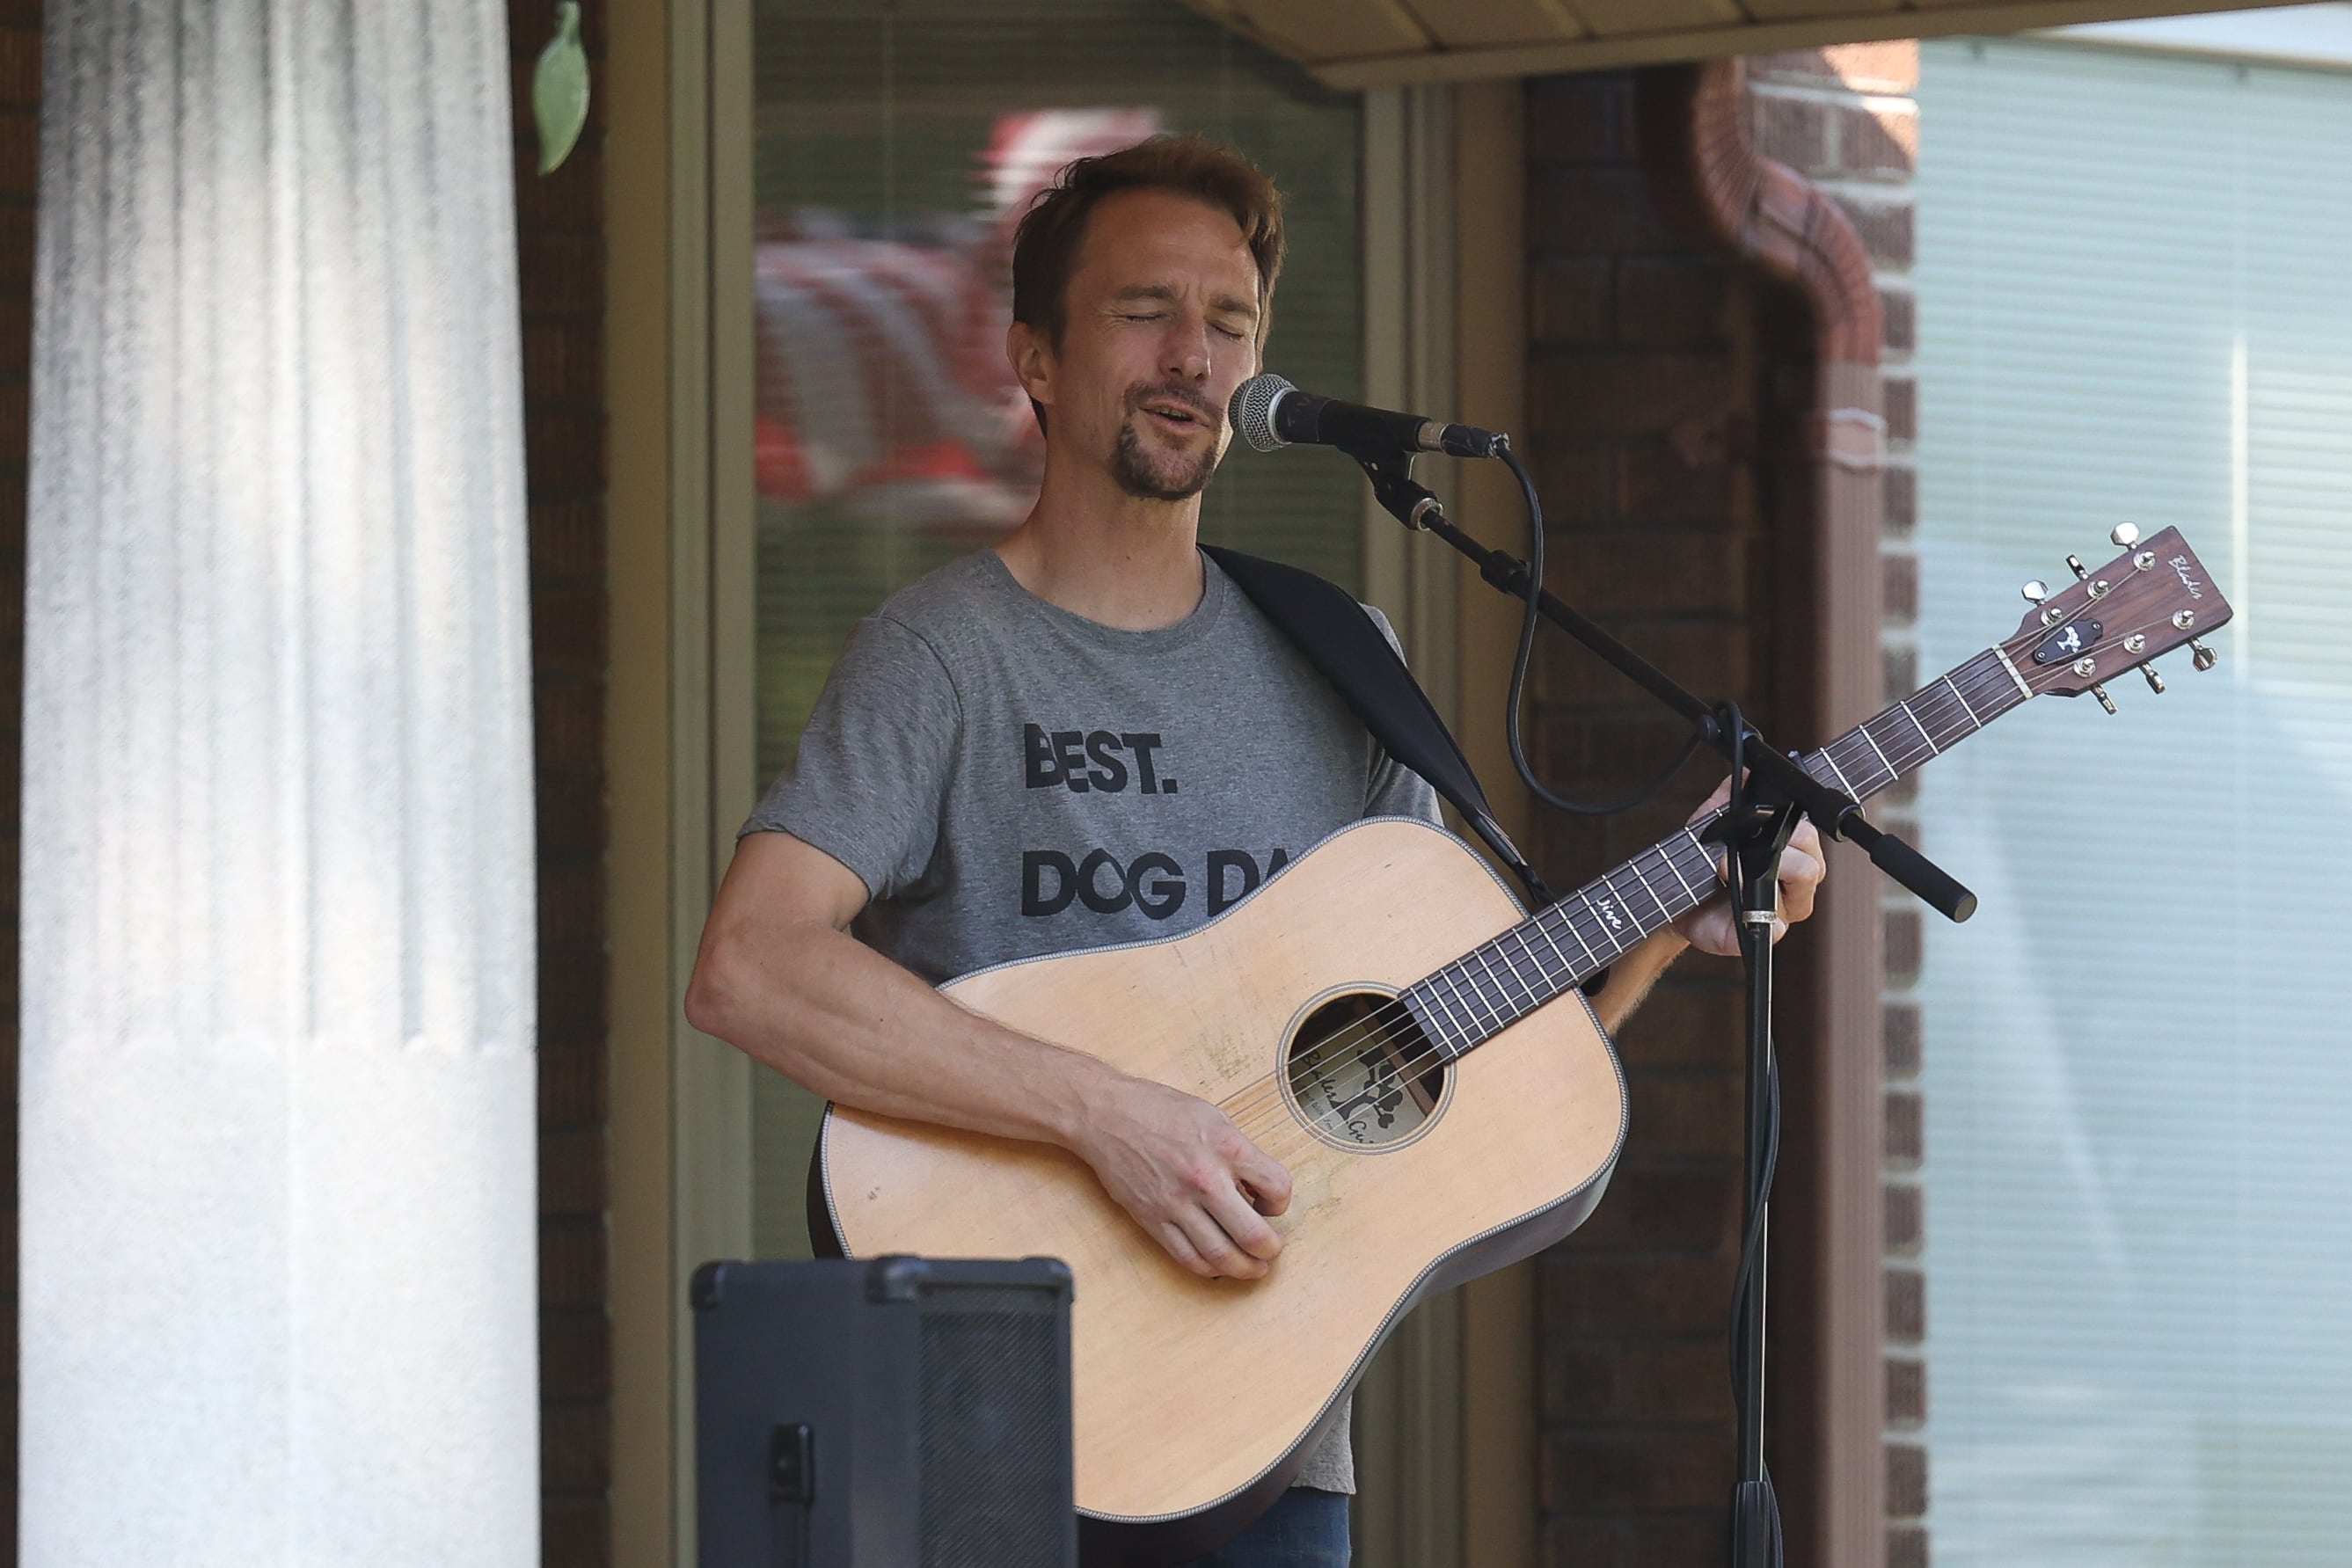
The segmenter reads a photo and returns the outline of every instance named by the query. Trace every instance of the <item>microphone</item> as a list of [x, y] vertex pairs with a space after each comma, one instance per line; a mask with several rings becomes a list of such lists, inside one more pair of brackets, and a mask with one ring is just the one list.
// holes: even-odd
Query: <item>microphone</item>
[[1234, 426], [1255, 449], [1265, 453], [1294, 443], [1335, 446], [1367, 462], [1425, 451], [1462, 457], [1496, 457], [1507, 447], [1507, 436], [1463, 424], [1445, 423], [1412, 414], [1374, 408], [1304, 392], [1278, 374], [1265, 371], [1243, 382], [1234, 392], [1227, 412]]

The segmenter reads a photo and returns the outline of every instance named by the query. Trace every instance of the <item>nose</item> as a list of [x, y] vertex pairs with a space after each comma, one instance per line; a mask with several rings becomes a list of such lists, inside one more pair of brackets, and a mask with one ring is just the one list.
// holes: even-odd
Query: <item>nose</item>
[[1211, 367], [1211, 330], [1205, 316], [1187, 313], [1178, 318], [1163, 348], [1163, 367], [1167, 374], [1192, 382], [1206, 382]]

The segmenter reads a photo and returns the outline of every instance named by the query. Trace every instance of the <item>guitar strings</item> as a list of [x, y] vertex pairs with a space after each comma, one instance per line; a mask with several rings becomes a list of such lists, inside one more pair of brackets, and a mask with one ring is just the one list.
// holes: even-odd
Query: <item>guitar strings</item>
[[[1335, 1032], [1314, 1048], [1312, 1064], [1321, 1074], [1337, 1075], [1361, 1069], [1366, 1081], [1359, 1099], [1417, 1080], [1445, 1056], [1398, 998], [1392, 998]], [[1244, 1086], [1226, 1101], [1238, 1127], [1273, 1156], [1272, 1138], [1289, 1128], [1305, 1133], [1305, 1145], [1318, 1140], [1309, 1123], [1292, 1110], [1281, 1079], [1287, 1074], [1266, 1076]], [[1719, 871], [1693, 831], [1699, 823], [1653, 848], [1675, 868], [1686, 905], [1676, 911], [1668, 899], [1652, 896], [1667, 921], [1706, 902], [1722, 889]], [[1518, 1019], [1505, 1020], [1494, 1004], [1475, 990], [1476, 979], [1457, 994], [1464, 1010], [1475, 1021], [1473, 996], [1496, 1018], [1481, 1042]], [[1549, 985], [1577, 973], [1573, 962], [1555, 972], [1533, 947], [1523, 944], [1528, 956]], [[1706, 894], [1695, 898], [1676, 856], [1698, 859], [1697, 870], [1710, 886]], [[1533, 1004], [1518, 1016], [1524, 1017], [1550, 1001], [1576, 981], [1568, 979], [1551, 997], [1535, 1000], [1535, 988], [1513, 969], [1512, 980], [1528, 992]], [[1501, 983], [1504, 972], [1484, 958], [1492, 980]], [[1611, 956], [1612, 962], [1630, 948], [1617, 948]], [[1302, 1146], [1297, 1139], [1283, 1139], [1285, 1145]]]
[[[1408, 1081], [1426, 1071], [1433, 1058], [1444, 1055], [1444, 1048], [1431, 1041], [1400, 1000], [1392, 999], [1331, 1037], [1318, 1048], [1318, 1067], [1328, 1071], [1363, 1068], [1370, 1079], [1377, 1071], [1369, 1064], [1375, 1056], [1387, 1056], [1386, 1071], [1399, 1081]], [[1901, 762], [1887, 755], [1876, 737], [1868, 734], [1866, 725], [1825, 745], [1819, 753], [1828, 759], [1842, 783], [1844, 776], [1832, 752], [1839, 741], [1850, 741], [1857, 733], [1878, 756], [1890, 775], [1887, 783], [1891, 784], [1908, 771], [1940, 755], [1944, 747], [1937, 746], [1916, 714], [1909, 714], [1911, 703], [1930, 697], [1940, 703], [1957, 700], [1975, 729], [1982, 729], [1986, 721], [1976, 719], [1977, 707], [1967, 700], [1970, 694], [1981, 695], [1989, 689], [2005, 691], [2009, 683], [2002, 678], [2007, 675], [2025, 687], [2028, 696], [2038, 695], [2055, 686], [2069, 666], [2039, 666], [2029, 664], [2021, 672], [2011, 659], [1969, 677], [1966, 691], [1948, 673], [1896, 706], [1904, 708], [1920, 732], [1919, 743], [1904, 743]], [[1287, 1073], [1266, 1075], [1244, 1085], [1220, 1103], [1234, 1118], [1238, 1128], [1271, 1157], [1278, 1157], [1265, 1141], [1288, 1127], [1305, 1137], [1282, 1140], [1286, 1155], [1321, 1142], [1307, 1121], [1293, 1112], [1283, 1091], [1283, 1080]], [[2047, 633], [2042, 628], [2036, 628], [1997, 646], [2000, 654], [2027, 653], [2030, 646]], [[1356, 1035], [1354, 1055], [1343, 1059], [1336, 1067], [1329, 1062], [1331, 1040], [1342, 1040], [1351, 1030]], [[1522, 942], [1528, 955], [1549, 983], [1557, 977], [1547, 969], [1539, 955]], [[1668, 866], [1682, 873], [1665, 846], [1672, 839], [1650, 847], [1665, 857]], [[2136, 632], [2144, 633], [2166, 624], [2164, 617], [2136, 627]], [[1594, 880], [1619, 898], [1623, 897], [1607, 879], [1613, 872]], [[1709, 869], [1714, 873], [1720, 891], [1723, 871], [1709, 856]], [[1417, 1051], [1410, 1045], [1399, 1051], [1396, 1045], [1402, 1039], [1427, 1048]], [[1490, 959], [1482, 959], [1487, 966], [1490, 978], [1500, 979]], [[1653, 891], [1651, 896], [1664, 913], [1666, 905]], [[1948, 686], [1949, 697], [1934, 690], [1938, 684]], [[1677, 837], [1695, 837], [1692, 827], [1687, 827]], [[1582, 896], [1593, 885], [1589, 883], [1571, 897]], [[1575, 931], [1571, 914], [1570, 929], [1582, 946], [1582, 936]], [[1491, 1033], [1472, 1043], [1473, 1047], [1491, 1037]], [[1612, 956], [1611, 962], [1628, 949], [1621, 948]], [[1243, 1126], [1244, 1116], [1249, 1117], [1252, 1126]], [[1443, 972], [1443, 968], [1423, 978], [1427, 980]], [[1492, 941], [1473, 951], [1482, 953]], [[1373, 1019], [1382, 1019], [1378, 1028], [1371, 1027]], [[1557, 998], [1559, 992], [1537, 1007]], [[1706, 824], [1720, 819], [1720, 811]], [[1438, 998], [1441, 1004], [1450, 1006], [1442, 996]], [[1470, 1005], [1465, 998], [1464, 1007], [1467, 1010]]]
[[[1408, 1082], [1427, 1071], [1434, 1060], [1445, 1054], [1443, 1047], [1432, 1042], [1399, 998], [1391, 998], [1319, 1043], [1316, 1050], [1315, 1068], [1326, 1073], [1340, 1073], [1361, 1070], [1368, 1080], [1368, 1090], [1383, 1071], [1398, 1082]], [[1250, 1140], [1271, 1157], [1280, 1158], [1266, 1142], [1287, 1128], [1304, 1135], [1304, 1139], [1282, 1139], [1287, 1154], [1320, 1142], [1308, 1121], [1293, 1110], [1284, 1088], [1287, 1071], [1265, 1075], [1241, 1086], [1218, 1103]], [[1998, 665], [1969, 677], [1965, 692], [1948, 673], [1898, 706], [1908, 711], [1911, 703], [1927, 698], [1948, 704], [1956, 698], [1976, 729], [1983, 727], [1967, 696], [2004, 688], [2011, 666]], [[1906, 745], [1901, 763], [1885, 755], [1874, 737], [1869, 736], [1864, 727], [1838, 739], [1850, 742], [1857, 734], [1884, 758], [1884, 765], [1891, 773], [1888, 784], [1941, 752], [1915, 714], [1911, 716], [1920, 733], [1920, 741]], [[1682, 880], [1682, 868], [1673, 857], [1680, 851], [1666, 848], [1679, 839], [1690, 839], [1696, 844], [1696, 831], [1720, 819], [1720, 810], [1703, 824], [1693, 824], [1643, 852], [1657, 852]], [[1721, 892], [1723, 872], [1717, 856], [1707, 854], [1702, 843], [1697, 845], [1717, 890]], [[1548, 984], [1558, 979], [1536, 950], [1523, 942], [1526, 954]], [[1821, 749], [1842, 782], [1844, 775], [1831, 752], [1838, 741], [1832, 741]], [[1670, 921], [1680, 914], [1666, 911], [1666, 902], [1652, 891], [1650, 896]], [[1488, 970], [1488, 977], [1499, 982], [1503, 977], [1490, 959], [1481, 957]], [[1595, 880], [1601, 887], [1622, 898], [1608, 879], [1613, 871]], [[2044, 685], [2054, 685], [2059, 669], [2036, 668], [2034, 674], [2051, 676]], [[1515, 981], [1533, 992], [1525, 980], [1517, 976], [1507, 955], [1505, 963]], [[1592, 951], [1575, 929], [1571, 913], [1570, 920], [1571, 933], [1589, 952]], [[2013, 640], [2021, 644], [2039, 639], [2038, 631]], [[1456, 988], [1465, 1012], [1472, 1012], [1470, 999]], [[1619, 948], [1611, 956], [1611, 963], [1630, 948]], [[2030, 680], [2026, 685], [2031, 695], [2041, 695]], [[1934, 691], [1937, 684], [1948, 686], [1949, 695]], [[1484, 997], [1475, 989], [1477, 982], [1472, 978], [1470, 995]], [[1438, 1002], [1451, 1010], [1451, 1004], [1440, 994]], [[1580, 896], [1594, 884], [1590, 883], [1570, 897]], [[1493, 940], [1472, 952], [1481, 955]], [[1424, 982], [1443, 973], [1443, 968], [1423, 978]], [[1638, 854], [1626, 863], [1630, 865], [1643, 858]], [[1688, 906], [1694, 908], [1706, 901], [1702, 899]], [[1345, 1040], [1347, 1045], [1340, 1049], [1334, 1043]], [[2152, 630], [2157, 622], [2138, 630]], [[1557, 992], [1538, 1008], [1560, 995]], [[1411, 1042], [1399, 1050], [1399, 1040]], [[1374, 1058], [1386, 1059], [1376, 1065]], [[2006, 643], [2000, 651], [2010, 652]], [[1496, 1010], [1488, 1003], [1489, 1012]]]
[[[1378, 1093], [1384, 1083], [1407, 1082], [1422, 1075], [1444, 1050], [1433, 1044], [1402, 1004], [1391, 1001], [1345, 1027], [1315, 1047], [1314, 1067], [1321, 1073], [1343, 1073], [1358, 1067], [1365, 1071], [1365, 1095]], [[1270, 1076], [1243, 1086], [1224, 1102], [1242, 1131], [1257, 1142], [1283, 1130], [1284, 1123], [1306, 1132], [1311, 1143], [1315, 1135], [1287, 1103], [1279, 1077]], [[1674, 873], [1685, 898], [1696, 892], [1679, 858], [1695, 852], [1702, 861], [1704, 877], [1712, 884], [1707, 898], [1721, 891], [1723, 873], [1717, 857], [1709, 854], [1690, 826], [1645, 852], [1656, 854]], [[1475, 1021], [1482, 1004], [1496, 1024], [1481, 1040], [1508, 1025], [1493, 1001], [1487, 998], [1475, 975], [1463, 975], [1468, 985], [1454, 984], [1454, 997]], [[1501, 967], [1482, 948], [1474, 951], [1487, 969], [1486, 978], [1501, 985], [1508, 969], [1510, 980], [1533, 994], [1534, 990], [1505, 953]], [[1922, 751], [1918, 741], [1904, 748], [1902, 763], [1886, 762], [1895, 778], [1938, 751], [1921, 724]], [[1670, 920], [1706, 901], [1704, 897], [1693, 898], [1682, 912], [1670, 908], [1668, 899], [1660, 898], [1640, 873], [1637, 855], [1629, 864], [1662, 915]], [[1549, 985], [1561, 978], [1532, 946], [1522, 941], [1523, 953]], [[1998, 680], [1990, 671], [1970, 679], [1970, 691], [1979, 691]], [[1622, 899], [1623, 895], [1608, 878], [1613, 872], [1597, 880], [1601, 888]], [[1948, 704], [1949, 699], [1931, 687], [1918, 695]], [[1591, 956], [1598, 956], [1571, 925], [1571, 933]], [[1440, 992], [1434, 998], [1451, 1013], [1452, 1002]], [[1628, 949], [1617, 946], [1610, 956], [1612, 961]], [[1399, 1051], [1398, 1040], [1408, 1040], [1412, 1043]], [[1955, 698], [1961, 695], [1957, 684], [1950, 688]], [[1370, 1061], [1375, 1057], [1387, 1058], [1375, 1066]], [[1963, 697], [1960, 704], [1973, 716]]]
[[[1376, 1056], [1390, 1056], [1385, 1070], [1402, 1078], [1412, 1078], [1426, 1071], [1433, 1058], [1444, 1054], [1442, 1046], [1429, 1045], [1426, 1049], [1396, 1051], [1397, 1040], [1411, 1040], [1415, 1046], [1425, 1045], [1427, 1036], [1401, 1004], [1391, 1002], [1335, 1034], [1318, 1049], [1318, 1066], [1328, 1072], [1342, 1072], [1361, 1067], [1370, 1073], [1370, 1060]], [[1239, 1087], [1220, 1104], [1235, 1115], [1237, 1126], [1244, 1115], [1250, 1118], [1256, 1131], [1265, 1131], [1285, 1120], [1297, 1121], [1282, 1091], [1281, 1074], [1258, 1079]], [[1688, 878], [1684, 875], [1685, 866], [1676, 857], [1685, 853], [1680, 843], [1687, 840], [1704, 861], [1707, 879], [1715, 884], [1708, 896], [1722, 890], [1720, 858], [1711, 854], [1696, 841], [1695, 831], [1719, 820], [1720, 811], [1704, 824], [1693, 824], [1643, 853], [1657, 852], [1683, 883], [1685, 895], [1690, 890]], [[1973, 725], [1975, 709], [1965, 701], [1968, 694], [1980, 695], [1988, 688], [1997, 689], [2004, 685], [2005, 670], [1988, 670], [1969, 678], [1966, 695], [1956, 683], [1948, 695], [1934, 691], [1934, 683], [1911, 701], [1927, 697], [1947, 705], [1957, 699]], [[1940, 752], [1921, 725], [1921, 740], [1908, 744], [1898, 765], [1891, 757], [1886, 761], [1895, 778]], [[1500, 1015], [1491, 1002], [1487, 1003], [1474, 977], [1465, 976], [1470, 986], [1454, 988], [1464, 1011], [1475, 1019], [1476, 1011], [1471, 998], [1475, 996], [1501, 1024]], [[1491, 958], [1482, 956], [1491, 979], [1500, 984], [1508, 969], [1510, 980], [1532, 993], [1533, 989], [1506, 955], [1503, 968], [1497, 968]], [[1548, 985], [1560, 978], [1532, 945], [1522, 942], [1523, 952]], [[1356, 1038], [1349, 1043], [1358, 1047], [1353, 1056], [1333, 1060], [1332, 1041], [1346, 1040], [1351, 1032]], [[1686, 911], [1669, 911], [1666, 901], [1652, 892], [1650, 896], [1670, 921]], [[1595, 880], [1600, 888], [1622, 898], [1608, 878], [1613, 872]], [[1571, 918], [1570, 932], [1594, 958], [1600, 956], [1575, 928]], [[1499, 936], [1473, 952], [1479, 955], [1500, 940]], [[1278, 1112], [1270, 1124], [1260, 1118], [1268, 1110]], [[1611, 953], [1611, 963], [1628, 949], [1620, 947]], [[1434, 998], [1451, 1010], [1451, 1003], [1441, 994]], [[1699, 899], [1687, 906], [1695, 908], [1706, 899]], [[1580, 894], [1594, 888], [1590, 883]], [[1244, 1133], [1253, 1133], [1253, 1127], [1244, 1126]], [[1853, 732], [1841, 740], [1853, 739]], [[1433, 979], [1441, 970], [1423, 979]], [[1638, 854], [1629, 865], [1643, 858]]]

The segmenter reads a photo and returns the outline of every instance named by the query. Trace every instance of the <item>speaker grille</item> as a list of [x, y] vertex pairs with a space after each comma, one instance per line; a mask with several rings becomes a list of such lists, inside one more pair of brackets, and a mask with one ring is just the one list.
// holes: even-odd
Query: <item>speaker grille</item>
[[924, 1568], [1010, 1568], [1065, 1563], [1071, 1520], [1068, 1441], [1062, 1414], [1069, 1405], [1058, 1353], [1057, 1320], [1035, 1292], [971, 1290], [938, 1292], [926, 1303], [919, 1341], [920, 1561]]

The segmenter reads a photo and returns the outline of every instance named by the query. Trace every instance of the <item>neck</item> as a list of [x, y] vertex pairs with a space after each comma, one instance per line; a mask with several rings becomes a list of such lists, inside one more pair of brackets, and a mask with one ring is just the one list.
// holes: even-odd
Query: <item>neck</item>
[[[1719, 812], [1660, 842], [1406, 989], [1400, 998], [1421, 1032], [1442, 1056], [1450, 1061], [1608, 966], [1640, 941], [1717, 894], [1716, 849], [1705, 837]], [[1988, 650], [1800, 761], [1814, 779], [1864, 800], [2028, 698], [2031, 689], [2000, 650]]]
[[1098, 466], [1078, 465], [1050, 450], [1038, 502], [1022, 525], [995, 549], [1014, 578], [1026, 591], [1072, 613], [1124, 631], [1157, 630], [1181, 622], [1197, 607], [1203, 591], [1203, 570], [1197, 550], [1200, 497], [1160, 502], [1135, 497], [1119, 488]]

